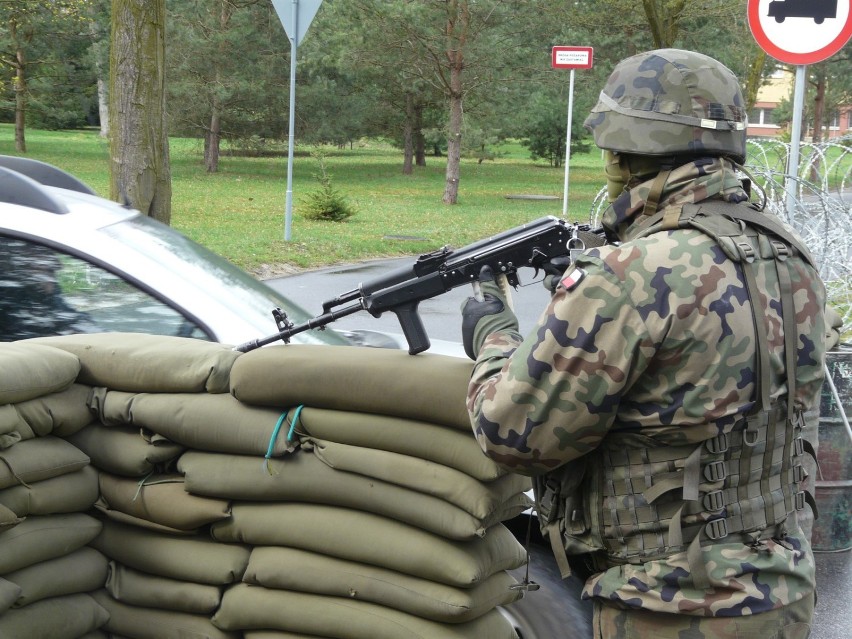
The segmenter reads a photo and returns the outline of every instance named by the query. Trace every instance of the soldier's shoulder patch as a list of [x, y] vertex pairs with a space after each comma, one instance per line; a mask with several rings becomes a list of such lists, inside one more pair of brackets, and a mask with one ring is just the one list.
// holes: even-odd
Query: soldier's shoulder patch
[[567, 274], [560, 282], [561, 286], [567, 291], [569, 291], [576, 287], [584, 278], [586, 276], [586, 272], [581, 268], [577, 267]]

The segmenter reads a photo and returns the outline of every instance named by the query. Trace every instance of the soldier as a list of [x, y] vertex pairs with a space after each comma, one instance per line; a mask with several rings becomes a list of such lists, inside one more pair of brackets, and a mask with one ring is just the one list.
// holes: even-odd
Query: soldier
[[616, 65], [585, 124], [604, 153], [610, 205], [601, 219], [612, 244], [587, 250], [557, 281], [548, 307], [526, 340], [497, 286], [485, 284], [485, 300], [468, 299], [463, 306], [463, 337], [468, 354], [476, 360], [469, 388], [468, 406], [475, 435], [486, 454], [506, 468], [533, 476], [539, 520], [565, 576], [573, 569], [585, 579], [583, 598], [593, 600], [595, 637], [762, 637], [808, 637], [814, 602], [814, 560], [795, 514], [813, 500], [803, 489], [802, 457], [814, 450], [802, 437], [803, 415], [818, 404], [824, 366], [824, 288], [801, 241], [787, 227], [749, 202], [749, 188], [736, 174], [745, 160], [746, 114], [740, 88], [734, 74], [716, 60], [694, 52], [666, 48], [631, 57]]

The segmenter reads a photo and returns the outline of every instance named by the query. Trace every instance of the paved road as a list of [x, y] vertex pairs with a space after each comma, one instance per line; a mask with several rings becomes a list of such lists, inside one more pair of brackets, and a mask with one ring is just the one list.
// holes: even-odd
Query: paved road
[[[398, 267], [412, 264], [413, 257], [389, 260], [377, 260], [349, 266], [339, 266], [307, 272], [267, 281], [274, 288], [283, 292], [310, 312], [317, 314], [321, 312], [323, 302], [358, 287], [362, 283]], [[818, 599], [811, 639], [848, 639], [852, 626], [852, 550], [838, 553], [816, 552]], [[428, 334], [434, 340], [460, 341], [460, 304], [470, 293], [470, 288], [465, 286], [421, 304], [420, 312]], [[513, 297], [522, 332], [527, 332], [533, 327], [546, 303], [548, 294], [538, 282], [519, 288]], [[340, 328], [375, 330], [399, 334], [399, 324], [391, 313], [376, 319], [366, 313], [359, 313], [340, 320], [337, 324]]]

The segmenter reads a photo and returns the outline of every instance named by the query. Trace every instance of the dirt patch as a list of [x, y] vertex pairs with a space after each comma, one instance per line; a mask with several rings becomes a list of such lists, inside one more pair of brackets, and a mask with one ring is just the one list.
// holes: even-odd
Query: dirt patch
[[264, 280], [291, 275], [302, 272], [308, 269], [285, 263], [279, 264], [262, 264], [258, 267], [250, 271], [257, 279]]

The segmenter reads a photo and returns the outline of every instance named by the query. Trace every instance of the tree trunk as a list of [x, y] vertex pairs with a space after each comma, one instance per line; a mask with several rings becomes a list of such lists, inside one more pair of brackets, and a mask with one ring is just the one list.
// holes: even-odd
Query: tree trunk
[[27, 86], [26, 71], [26, 60], [24, 51], [19, 47], [16, 52], [15, 75], [14, 87], [15, 95], [15, 147], [17, 152], [26, 153], [25, 127], [26, 119]]
[[[816, 75], [816, 90], [814, 98], [814, 110], [813, 143], [818, 145], [823, 139], [822, 130], [825, 117], [826, 63], [821, 63], [813, 67]], [[822, 165], [819, 157], [815, 156], [812, 160], [811, 167], [811, 181], [818, 183]]]
[[406, 106], [403, 137], [404, 156], [403, 169], [403, 175], [411, 175], [413, 172], [413, 158], [414, 154], [413, 135], [413, 121], [414, 117], [413, 100], [412, 96], [409, 92], [406, 96]]
[[109, 107], [107, 83], [100, 77], [98, 77], [97, 84], [98, 105], [100, 125], [100, 137], [107, 138], [109, 135]]
[[106, 43], [98, 40], [100, 33], [93, 16], [89, 24], [89, 33], [96, 42], [93, 48], [94, 52], [94, 62], [96, 77], [97, 96], [100, 130], [99, 135], [103, 138], [107, 138], [109, 134], [109, 114], [108, 91], [108, 84], [104, 77], [104, 68], [100, 52]]
[[15, 147], [17, 152], [26, 153], [25, 129], [27, 84], [26, 73], [26, 58], [24, 50], [18, 43], [18, 25], [16, 19], [12, 18], [9, 22], [9, 34], [12, 42], [16, 43], [14, 64], [15, 74], [13, 85], [15, 97]]
[[415, 154], [415, 164], [418, 166], [426, 166], [426, 146], [425, 137], [423, 133], [423, 105], [418, 101], [415, 106], [414, 138]]
[[449, 84], [448, 88], [449, 106], [448, 141], [445, 191], [442, 200], [446, 204], [457, 204], [460, 176], [460, 165], [462, 142], [463, 108], [462, 72], [464, 67], [464, 52], [470, 19], [468, 0], [449, 0], [448, 5], [447, 42], [447, 57], [449, 69]]
[[814, 70], [816, 77], [816, 90], [813, 103], [813, 142], [818, 143], [822, 141], [823, 137], [822, 133], [825, 116], [825, 102], [826, 76], [824, 63], [814, 66]]
[[112, 0], [110, 68], [110, 192], [113, 199], [128, 199], [132, 207], [166, 224], [170, 223], [171, 201], [171, 186], [169, 150], [165, 117], [165, 73], [164, 54], [165, 0]]
[[[218, 47], [219, 56], [214, 62], [214, 74], [215, 80], [211, 103], [211, 111], [210, 126], [205, 138], [205, 168], [208, 173], [218, 173], [221, 147], [221, 126], [222, 106], [220, 97], [215, 88], [221, 86], [221, 59], [226, 53], [226, 42], [221, 38]], [[229, 1], [221, 1], [219, 8], [219, 23], [220, 33], [224, 33], [227, 29], [233, 13], [234, 6]]]
[[766, 52], [761, 49], [756, 52], [755, 58], [749, 64], [747, 77], [744, 89], [745, 108], [748, 112], [753, 108], [756, 101], [757, 95], [762, 83], [763, 71], [767, 55]]
[[679, 30], [680, 19], [686, 4], [685, 0], [676, 0], [672, 2], [668, 0], [642, 0], [643, 7], [648, 21], [655, 48], [668, 48], [672, 46], [677, 38]]
[[214, 173], [218, 172], [220, 154], [221, 132], [221, 125], [219, 112], [218, 101], [214, 98], [213, 112], [211, 119], [210, 127], [205, 136], [204, 156], [206, 172], [210, 173]]

